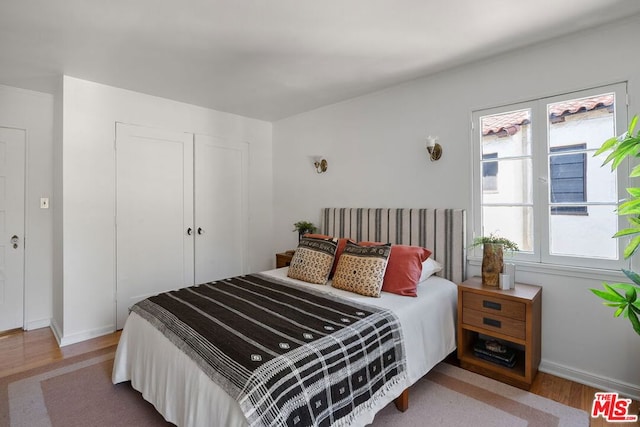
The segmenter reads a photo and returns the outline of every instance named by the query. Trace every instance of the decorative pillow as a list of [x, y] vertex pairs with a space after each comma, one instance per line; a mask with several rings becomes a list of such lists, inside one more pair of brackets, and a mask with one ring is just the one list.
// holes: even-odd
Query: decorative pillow
[[[337, 238], [338, 245], [337, 243], [337, 248], [331, 272], [329, 277], [332, 277], [335, 273], [339, 259], [344, 250], [348, 241], [354, 243], [351, 239], [345, 238]], [[304, 238], [305, 237], [317, 238], [324, 239], [331, 239], [333, 236], [329, 236], [320, 234], [305, 234]]]
[[338, 265], [333, 280], [333, 287], [349, 291], [367, 296], [379, 297], [383, 282], [389, 256], [391, 249], [391, 245], [372, 246], [366, 247], [348, 242], [338, 262]]
[[318, 239], [303, 237], [300, 241], [298, 246], [292, 258], [287, 275], [292, 278], [302, 280], [311, 283], [320, 284], [324, 284], [327, 280], [332, 267], [337, 247], [337, 242], [333, 239]]
[[379, 242], [366, 241], [362, 241], [357, 243], [360, 246], [378, 246], [385, 245], [385, 243]]
[[325, 235], [321, 234], [308, 233], [303, 235], [304, 238], [326, 239], [332, 239], [332, 236]]
[[418, 284], [424, 281], [432, 275], [442, 270], [442, 265], [438, 262], [431, 258], [429, 258], [422, 263], [422, 270]]
[[394, 293], [399, 295], [417, 297], [417, 285], [419, 281], [422, 270], [422, 263], [431, 255], [430, 251], [422, 247], [417, 246], [399, 245], [392, 245], [387, 268], [384, 277], [384, 281], [382, 291]]

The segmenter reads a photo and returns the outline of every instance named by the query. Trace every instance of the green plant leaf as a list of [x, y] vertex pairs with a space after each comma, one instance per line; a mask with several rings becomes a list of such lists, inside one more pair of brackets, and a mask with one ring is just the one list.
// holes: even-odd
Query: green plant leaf
[[625, 248], [623, 253], [624, 259], [627, 259], [633, 255], [637, 249], [640, 244], [640, 236], [635, 236]]
[[[618, 148], [617, 148], [609, 154], [605, 159], [603, 162], [603, 165], [605, 165], [620, 157], [620, 153], [618, 152]], [[612, 163], [611, 170], [612, 170], [616, 169], [615, 168]]]
[[[624, 290], [625, 294], [625, 301], [628, 303], [635, 303], [637, 300], [638, 291], [640, 288], [636, 288], [635, 286], [629, 284], [623, 283], [619, 283], [610, 285], [612, 288]], [[636, 280], [638, 278], [638, 274], [628, 271], [624, 272], [629, 273], [636, 276]], [[627, 276], [630, 277], [632, 276]]]
[[626, 305], [622, 306], [621, 306], [615, 311], [614, 316], [615, 317], [619, 317], [623, 312], [626, 308]]
[[614, 238], [625, 236], [637, 233], [640, 233], [640, 227], [636, 228], [627, 228], [619, 231], [612, 236]]
[[[628, 278], [634, 283], [639, 286], [640, 286], [640, 274], [630, 270], [622, 269], [623, 274]], [[625, 285], [626, 286], [632, 287], [634, 286], [629, 285]], [[618, 284], [620, 285], [624, 285], [624, 284]]]
[[630, 309], [629, 314], [629, 318], [634, 329], [636, 333], [640, 335], [640, 321], [638, 318], [637, 313]]
[[634, 197], [640, 197], [640, 188], [636, 187], [632, 187], [626, 189], [629, 194]]
[[630, 216], [629, 218], [628, 216], [628, 221], [630, 224], [631, 225], [635, 225], [639, 227], [640, 229], [640, 217], [636, 217]]
[[612, 302], [603, 302], [602, 304], [608, 307], [619, 307], [624, 303]]
[[632, 177], [636, 177], [640, 176], [640, 165], [636, 165], [632, 170], [629, 176]]
[[607, 301], [610, 301], [620, 303], [624, 303], [627, 301], [626, 300], [623, 296], [619, 294], [614, 290], [611, 292], [604, 291], [599, 289], [590, 289], [591, 293], [592, 292], [599, 297]]
[[622, 300], [626, 302], [626, 300], [620, 293], [615, 290], [614, 286], [621, 285], [623, 284], [613, 284], [613, 286], [610, 284], [606, 282], [603, 282], [603, 287], [611, 294], [624, 299]]
[[612, 163], [611, 169], [614, 170], [624, 161], [627, 156], [637, 154], [640, 149], [637, 142], [633, 141], [634, 142], [627, 145], [626, 146], [626, 142], [616, 149], [616, 154], [615, 158]]
[[634, 115], [631, 120], [629, 124], [627, 132], [629, 135], [633, 135], [633, 132], [637, 123], [638, 119], [638, 115]]
[[[613, 146], [617, 144], [618, 140], [618, 138], [617, 137], [613, 137], [606, 140], [599, 149], [595, 152], [593, 156], [595, 157], [601, 154], [606, 151], [610, 150]], [[606, 162], [602, 164], [606, 164]]]
[[631, 303], [635, 302], [637, 299], [637, 292], [635, 288], [632, 287], [626, 291], [625, 296], [628, 302]]
[[624, 213], [640, 207], [640, 198], [634, 198], [636, 199], [631, 199], [619, 205], [618, 210], [618, 214], [621, 215], [625, 215], [628, 213]]

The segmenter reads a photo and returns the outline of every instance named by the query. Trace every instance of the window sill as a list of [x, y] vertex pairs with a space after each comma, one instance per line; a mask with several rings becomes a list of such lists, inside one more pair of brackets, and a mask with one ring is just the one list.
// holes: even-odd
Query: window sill
[[[616, 282], [629, 282], [629, 279], [619, 270], [602, 269], [563, 265], [549, 264], [534, 262], [529, 262], [508, 260], [515, 264], [518, 271], [559, 276], [563, 276], [588, 279], [592, 280]], [[469, 266], [481, 267], [482, 261], [482, 257], [468, 257], [467, 259]]]

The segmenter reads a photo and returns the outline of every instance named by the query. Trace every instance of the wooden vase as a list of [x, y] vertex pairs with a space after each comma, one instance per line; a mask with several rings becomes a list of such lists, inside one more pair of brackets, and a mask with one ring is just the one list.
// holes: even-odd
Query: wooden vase
[[482, 284], [488, 286], [499, 287], [499, 276], [503, 268], [503, 246], [499, 244], [484, 244], [483, 247], [482, 274]]

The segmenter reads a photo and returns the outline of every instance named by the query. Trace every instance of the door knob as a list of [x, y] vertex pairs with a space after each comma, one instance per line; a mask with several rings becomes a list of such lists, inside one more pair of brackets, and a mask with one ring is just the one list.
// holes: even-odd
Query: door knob
[[190, 235], [188, 236], [192, 235], [192, 228], [189, 227], [187, 230], [187, 235]]
[[17, 235], [13, 235], [10, 240], [14, 249], [16, 249], [18, 247], [18, 243], [19, 239]]
[[198, 235], [200, 235], [204, 234], [204, 230], [200, 227], [198, 227], [197, 231]]

